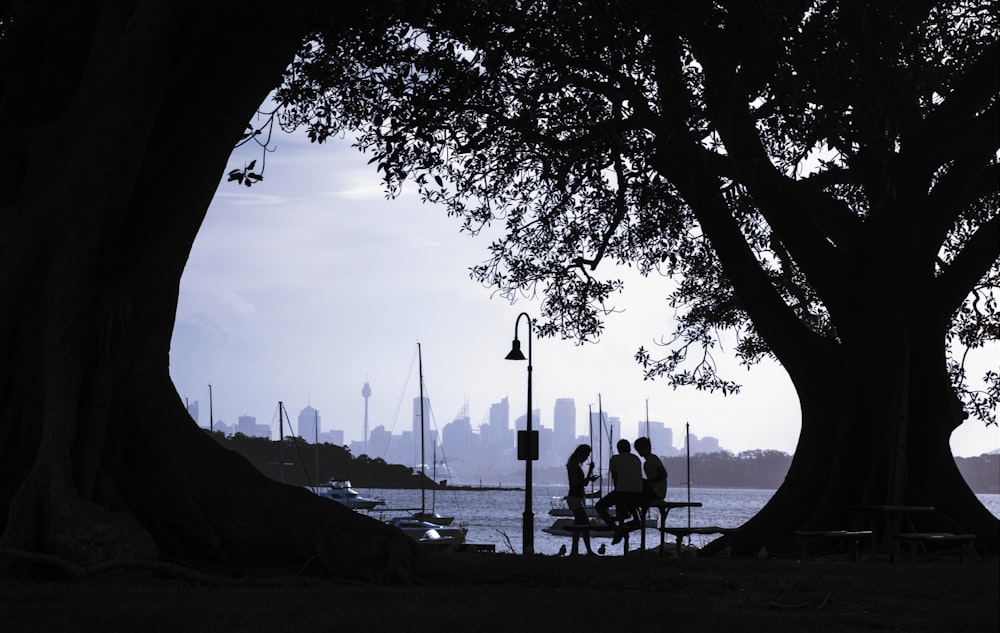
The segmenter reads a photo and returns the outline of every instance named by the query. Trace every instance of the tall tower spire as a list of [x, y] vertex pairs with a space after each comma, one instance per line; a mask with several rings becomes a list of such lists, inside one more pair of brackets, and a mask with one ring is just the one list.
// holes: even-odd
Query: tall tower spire
[[364, 426], [363, 431], [364, 451], [367, 456], [369, 454], [368, 447], [368, 439], [369, 435], [368, 424], [368, 400], [372, 393], [369, 384], [366, 380], [361, 392], [365, 402], [364, 413]]

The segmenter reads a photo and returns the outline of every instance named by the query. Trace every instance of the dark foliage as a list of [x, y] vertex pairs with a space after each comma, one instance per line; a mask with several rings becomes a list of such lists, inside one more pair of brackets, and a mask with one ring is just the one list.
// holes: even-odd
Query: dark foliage
[[[332, 479], [351, 481], [355, 486], [369, 488], [420, 488], [421, 476], [404, 465], [390, 464], [379, 458], [370, 458], [366, 455], [355, 457], [344, 447], [325, 443], [319, 444], [310, 444], [297, 437], [286, 438], [284, 444], [265, 438], [247, 436], [239, 433], [229, 438], [217, 432], [212, 435], [222, 446], [238, 453], [248, 460], [262, 473], [275, 480], [298, 486], [316, 486]], [[429, 489], [436, 486], [431, 479], [423, 476], [425, 487]], [[318, 476], [316, 469], [317, 462], [319, 466]]]

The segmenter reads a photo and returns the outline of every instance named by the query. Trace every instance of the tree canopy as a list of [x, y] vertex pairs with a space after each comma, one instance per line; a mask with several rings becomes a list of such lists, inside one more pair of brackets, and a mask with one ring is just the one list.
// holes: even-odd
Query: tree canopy
[[[472, 272], [476, 279], [509, 295], [543, 293], [543, 332], [585, 340], [599, 335], [608, 298], [621, 284], [593, 272], [605, 260], [676, 278], [673, 306], [684, 308], [671, 350], [661, 359], [645, 349], [638, 355], [651, 376], [668, 375], [674, 383], [731, 389], [707, 362], [685, 367], [688, 347], [711, 346], [720, 329], [739, 333], [737, 353], [749, 363], [776, 352], [777, 341], [762, 334], [770, 320], [814, 340], [835, 342], [850, 334], [843, 314], [860, 275], [873, 264], [879, 244], [904, 238], [913, 248], [882, 283], [920, 282], [921, 305], [950, 327], [948, 339], [962, 349], [1000, 338], [996, 291], [1000, 273], [997, 261], [997, 24], [988, 2], [855, 3], [793, 1], [696, 3], [622, 2], [434, 4], [426, 23], [396, 22], [385, 37], [311, 37], [278, 94], [286, 127], [304, 126], [317, 142], [352, 129], [394, 193], [411, 179], [429, 201], [443, 203], [473, 234], [491, 222], [504, 221], [506, 235], [490, 246], [490, 259]], [[994, 422], [999, 383], [993, 371], [988, 392], [965, 393], [972, 412]]]
[[[428, 202], [442, 204], [473, 235], [495, 222], [505, 228], [471, 276], [511, 297], [542, 295], [540, 333], [588, 341], [600, 335], [609, 300], [622, 284], [597, 272], [603, 261], [669, 277], [678, 326], [663, 349], [637, 351], [648, 377], [665, 377], [673, 384], [729, 392], [739, 386], [717, 373], [707, 354], [723, 332], [736, 332], [738, 355], [749, 364], [771, 355], [788, 371], [802, 403], [803, 431], [785, 490], [764, 514], [788, 523], [829, 521], [833, 508], [854, 501], [932, 500], [966, 529], [981, 520], [995, 548], [996, 525], [965, 489], [963, 502], [946, 500], [945, 488], [963, 485], [948, 453], [947, 436], [970, 414], [994, 424], [1000, 384], [996, 370], [985, 375], [986, 389], [970, 388], [962, 363], [963, 351], [1000, 338], [1000, 247], [997, 17], [989, 2], [851, 2], [790, 0], [775, 2], [566, 2], [428, 3], [418, 17], [393, 20], [378, 34], [317, 31], [307, 40], [277, 95], [285, 127], [303, 127], [317, 143], [350, 130], [393, 194], [412, 181]], [[927, 470], [949, 483], [933, 483]]]

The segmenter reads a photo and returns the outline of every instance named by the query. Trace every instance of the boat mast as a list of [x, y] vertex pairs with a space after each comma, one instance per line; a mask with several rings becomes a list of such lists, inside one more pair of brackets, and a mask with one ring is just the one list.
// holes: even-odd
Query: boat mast
[[[598, 427], [599, 449], [599, 461], [601, 465], [600, 467], [603, 471], [603, 453], [604, 431], [603, 415], [601, 395], [599, 392], [598, 396], [599, 404]], [[603, 472], [602, 477], [599, 481], [599, 492], [603, 497]]]
[[418, 368], [419, 390], [420, 423], [421, 427], [421, 505], [421, 516], [425, 515], [425, 472], [426, 468], [425, 463], [425, 429], [424, 418], [425, 414], [424, 407], [423, 377], [422, 370], [422, 356], [421, 345], [418, 341]]
[[282, 415], [283, 409], [283, 402], [279, 401], [278, 405], [279, 413], [279, 462], [280, 478], [282, 483], [285, 483], [284, 470], [284, 465], [285, 461], [283, 455], [284, 450], [283, 431], [283, 419]]
[[210, 414], [210, 432], [214, 432], [214, 417], [213, 408], [212, 387], [210, 383], [208, 386], [209, 392]]
[[648, 440], [650, 437], [649, 424], [648, 399], [647, 397], [645, 402], [646, 422], [646, 436]]
[[320, 482], [319, 473], [319, 455], [320, 449], [318, 439], [318, 410], [314, 410], [314, 436], [315, 458], [316, 485], [318, 486]]
[[[592, 471], [594, 461], [593, 457], [594, 453], [593, 448], [593, 419], [592, 404], [588, 404], [588, 416], [589, 438], [591, 446], [590, 459], [590, 470]], [[600, 462], [600, 458], [598, 458], [598, 482], [600, 482], [601, 473]], [[591, 492], [593, 492], [594, 482], [590, 481], [591, 488]], [[599, 491], [600, 489], [600, 483], [599, 485]]]
[[[690, 438], [689, 423], [686, 421], [686, 458], [687, 480], [687, 500], [690, 505], [691, 499], [691, 482], [690, 459]], [[689, 504], [687, 508], [688, 522], [688, 528], [690, 528], [691, 522], [691, 508]]]

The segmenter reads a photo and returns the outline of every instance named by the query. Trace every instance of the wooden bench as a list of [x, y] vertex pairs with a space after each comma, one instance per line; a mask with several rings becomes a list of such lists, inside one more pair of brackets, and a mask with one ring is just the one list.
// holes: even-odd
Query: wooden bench
[[666, 526], [666, 521], [670, 510], [676, 508], [698, 508], [702, 507], [702, 503], [698, 502], [678, 502], [662, 500], [647, 500], [640, 508], [640, 514], [643, 521], [641, 537], [641, 547], [644, 551], [646, 545], [645, 530], [645, 519], [646, 511], [656, 508], [659, 512], [659, 518], [658, 527], [660, 531], [660, 546], [659, 551], [662, 555], [664, 548], [664, 534], [663, 530]]
[[[938, 533], [902, 533], [895, 536], [898, 542], [906, 544], [917, 552], [926, 553], [928, 544], [935, 544], [944, 543], [957, 544], [958, 555], [960, 563], [964, 563], [964, 554], [966, 545], [972, 543], [976, 540], [976, 536], [972, 534]], [[894, 561], [895, 556], [891, 557]]]
[[[683, 537], [695, 534], [712, 535], [716, 534], [725, 536], [728, 535], [735, 535], [740, 531], [739, 528], [727, 528], [716, 526], [694, 526], [690, 527], [660, 527], [661, 541], [666, 533], [675, 536], [676, 541], [675, 546], [675, 554], [680, 558], [681, 548], [681, 541]], [[663, 548], [661, 544], [661, 555], [662, 557]]]
[[846, 542], [849, 546], [849, 550], [853, 561], [857, 562], [859, 557], [859, 542], [865, 536], [871, 541], [874, 533], [870, 530], [819, 530], [811, 531], [801, 530], [793, 532], [801, 546], [801, 559], [805, 560], [808, 556], [808, 545], [816, 541], [837, 541]]

